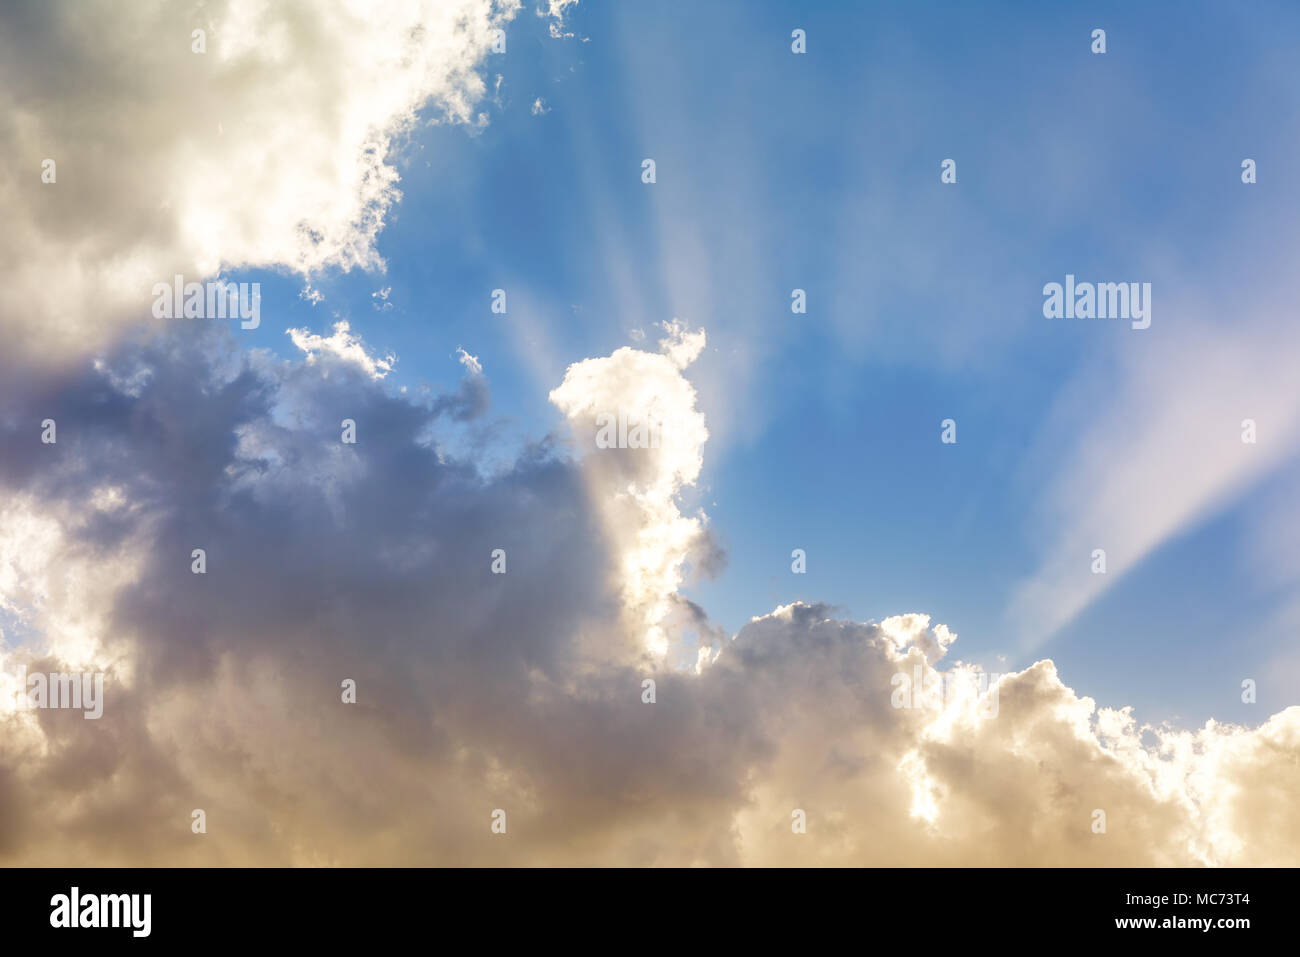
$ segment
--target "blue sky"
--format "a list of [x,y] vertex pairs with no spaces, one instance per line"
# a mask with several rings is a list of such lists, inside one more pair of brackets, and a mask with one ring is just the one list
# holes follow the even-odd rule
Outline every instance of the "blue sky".
[[[1020,640],[1012,607],[1016,588],[1038,572],[1052,529],[1033,514],[1086,435],[1087,405],[1071,426],[1052,423],[1064,395],[1110,389],[1131,354],[1194,333],[1176,304],[1197,300],[1208,324],[1231,331],[1239,288],[1286,288],[1261,251],[1285,241],[1297,191],[1285,168],[1294,140],[1277,111],[1296,107],[1294,85],[1279,87],[1292,32],[1251,27],[1266,11],[1193,4],[1176,20],[1116,4],[1079,11],[1032,4],[949,6],[889,4],[797,12],[778,3],[708,4],[686,17],[672,4],[592,4],[570,13],[567,40],[547,38],[542,20],[521,16],[509,28],[507,54],[487,57],[484,126],[424,125],[399,154],[402,196],[378,242],[388,271],[321,276],[318,306],[299,300],[300,279],[263,273],[265,324],[249,342],[290,355],[284,327],[324,332],[344,317],[374,350],[399,356],[391,386],[450,388],[459,376],[458,346],[479,357],[491,383],[498,441],[508,450],[561,425],[546,397],[571,362],[608,353],[673,316],[707,330],[708,350],[692,371],[711,432],[701,486],[683,499],[704,509],[730,560],[721,575],[686,591],[729,631],[789,600],[828,601],[861,620],[923,610],[961,635],[960,656],[1002,671],[1051,655],[1067,679],[1107,705],[1135,704],[1148,720],[1256,719],[1238,699],[1240,679],[1254,676],[1271,705],[1294,699],[1296,672],[1269,674],[1294,637],[1278,619],[1295,590],[1261,585],[1248,543],[1268,473],[1182,522],[1051,636]],[[1153,327],[1043,318],[1041,286],[1069,272],[1084,280],[1153,282]],[[1242,185],[1238,165],[1248,155],[1259,163],[1259,183]],[[790,290],[807,289],[808,315],[790,314]],[[790,573],[790,550],[808,551],[808,575]],[[491,289],[507,290],[508,315],[490,313]],[[940,421],[958,421],[957,445],[939,443]],[[790,30],[807,30],[808,54],[790,53]],[[957,185],[940,184],[940,161],[957,160]],[[1092,28],[1107,30],[1107,53],[1090,52]],[[1130,490],[1134,500],[1163,495],[1158,481]],[[657,183],[640,182],[642,158],[656,159]],[[1294,25],[1297,13],[1275,4],[1266,15]],[[379,311],[371,294],[385,287],[392,307]]]

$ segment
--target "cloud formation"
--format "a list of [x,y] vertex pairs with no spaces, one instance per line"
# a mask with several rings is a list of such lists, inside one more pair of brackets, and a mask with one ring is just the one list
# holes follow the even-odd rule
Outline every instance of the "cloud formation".
[[[179,273],[194,282],[237,267],[282,267],[309,279],[323,269],[383,268],[374,244],[399,193],[390,151],[428,109],[436,120],[479,123],[474,107],[486,90],[476,69],[501,28],[521,9],[518,0],[386,0],[327,4],[217,0],[200,8],[162,4],[9,4],[0,13],[0,153],[6,157],[0,191],[7,226],[0,235],[0,259],[11,265],[0,293],[0,311],[9,347],[47,362],[88,355],[147,313],[152,285]],[[55,182],[42,182],[43,162],[54,160]]]
[[[793,603],[759,616],[688,669],[644,651],[646,609],[675,595],[671,572],[683,552],[671,535],[649,536],[681,482],[693,478],[704,437],[685,378],[684,329],[672,329],[657,353],[628,350],[573,366],[556,400],[580,426],[604,403],[652,397],[690,439],[669,450],[590,450],[572,458],[548,438],[493,478],[439,449],[439,397],[420,405],[393,395],[352,355],[321,349],[313,362],[220,352],[222,331],[196,327],[114,355],[44,395],[13,396],[0,459],[6,511],[0,550],[5,619],[5,712],[0,721],[0,853],[8,863],[293,864],[1293,864],[1300,830],[1291,795],[1300,784],[1300,708],[1287,709],[1255,730],[1211,724],[1198,731],[1143,728],[1129,710],[1102,710],[1064,684],[1049,660],[998,680],[996,715],[960,695],[914,708],[896,707],[896,675],[977,674],[969,665],[945,665],[957,635],[919,613],[868,623],[838,620],[826,606]],[[107,672],[104,718],[11,708],[18,664],[40,671],[90,667]],[[37,407],[61,422],[57,445],[39,446]],[[339,443],[340,418],[358,422],[357,445]],[[208,834],[189,833],[192,809],[207,812]],[[192,548],[206,548],[207,574],[191,574]],[[507,810],[508,834],[490,833],[490,813]],[[343,679],[357,681],[357,704],[341,703]],[[494,548],[506,550],[506,574],[490,571]],[[807,834],[791,832],[793,811],[806,813]],[[654,704],[643,701],[645,678],[656,681]],[[1097,809],[1106,812],[1106,833],[1092,832]]]
[[[483,85],[473,70],[516,3],[268,4],[226,0],[194,22],[180,9],[83,5],[75,23],[58,4],[6,7],[0,37],[0,145],[9,156],[0,201],[12,215],[0,243],[15,278],[0,291],[0,319],[14,346],[0,361],[0,860],[12,864],[1294,864],[1300,852],[1300,708],[1286,709],[1254,729],[1210,723],[1198,731],[1143,727],[1130,710],[1098,709],[1044,661],[996,680],[996,714],[971,695],[898,707],[899,675],[927,684],[980,672],[949,658],[958,636],[921,612],[856,623],[817,603],[783,604],[727,636],[679,592],[687,566],[716,556],[704,514],[683,515],[680,498],[699,478],[708,430],[688,373],[706,338],[674,320],[656,350],[625,348],[574,363],[550,395],[576,445],[547,434],[491,475],[447,451],[447,419],[472,431],[490,405],[486,374],[475,356],[458,351],[465,374],[456,392],[416,401],[386,387],[395,356],[375,356],[345,322],[326,335],[288,329],[293,359],[238,350],[227,331],[202,324],[138,330],[152,282],[179,272],[195,280],[238,265],[279,266],[301,274],[380,265],[374,242],[398,193],[388,151],[428,105],[442,118],[471,123]],[[19,667],[42,672],[93,670],[105,673],[104,717],[17,708]],[[646,448],[597,447],[602,418],[653,422],[663,440]],[[691,632],[709,639],[684,668],[665,652]],[[46,155],[58,161],[57,183],[38,180]],[[508,812],[506,835],[488,828],[496,808]],[[191,833],[193,809],[206,811],[207,833]],[[356,443],[340,441],[342,420],[356,423]],[[550,0],[546,13],[563,17],[572,0]],[[193,53],[193,29],[206,30],[206,53]],[[57,442],[41,442],[44,420],[57,423]]]
[[[627,613],[644,636],[644,648],[662,658],[670,640],[664,622],[673,612],[687,559],[709,547],[705,534],[706,515],[683,516],[676,500],[681,489],[694,483],[702,467],[702,447],[709,436],[691,383],[680,373],[698,357],[706,342],[703,330],[691,333],[681,321],[662,324],[665,332],[658,355],[625,346],[607,357],[588,359],[568,367],[563,382],[550,393],[550,401],[563,411],[582,445],[589,450],[584,462],[592,499],[603,514],[605,530],[622,562],[617,575]],[[602,425],[618,424],[620,440],[640,423],[648,429],[643,443],[628,441],[629,448],[598,448]]]

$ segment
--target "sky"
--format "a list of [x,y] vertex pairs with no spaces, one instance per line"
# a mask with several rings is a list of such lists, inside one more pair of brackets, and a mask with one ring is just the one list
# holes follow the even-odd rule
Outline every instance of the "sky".
[[[1087,5],[505,2],[276,4],[229,0],[198,5],[14,4],[0,16],[0,263],[0,330],[0,691],[20,700],[18,669],[106,674],[103,718],[16,707],[0,713],[0,858],[23,863],[886,864],[1295,864],[1300,677],[1300,480],[1294,275],[1295,9],[1286,4]],[[174,277],[259,284],[260,322],[157,317],[151,288]],[[1149,282],[1150,327],[1120,319],[1048,318],[1045,285]],[[963,699],[932,712],[892,704],[896,673],[996,676],[996,716]],[[600,416],[629,409],[663,422],[660,449],[600,448]]]

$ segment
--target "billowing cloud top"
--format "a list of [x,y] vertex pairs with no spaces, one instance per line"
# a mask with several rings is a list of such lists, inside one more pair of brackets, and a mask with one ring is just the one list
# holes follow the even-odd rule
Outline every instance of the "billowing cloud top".
[[[708,435],[703,416],[696,408],[695,390],[680,372],[698,357],[705,344],[704,331],[689,332],[683,322],[665,323],[659,355],[624,346],[606,358],[588,359],[569,368],[561,385],[551,392],[549,399],[565,413],[575,432],[592,450],[585,462],[591,495],[603,514],[605,530],[620,557],[617,577],[627,612],[644,630],[645,650],[662,657],[670,640],[663,624],[672,612],[686,560],[703,542],[705,515],[683,516],[675,498],[682,488],[695,482],[702,468],[702,449]],[[626,448],[596,448],[603,425],[613,438],[616,425]],[[639,423],[646,428],[643,442],[626,440]]]
[[[112,356],[46,396],[14,397],[17,423],[35,420],[38,406],[63,423],[58,444],[36,451],[29,427],[5,426],[0,563],[4,618],[0,852],[8,862],[217,863],[1276,864],[1294,862],[1300,827],[1291,796],[1299,785],[1300,708],[1287,709],[1255,730],[1212,724],[1194,732],[1142,727],[1131,712],[1099,709],[1064,684],[1050,660],[1002,677],[959,664],[940,670],[957,636],[919,613],[868,624],[836,619],[824,606],[796,603],[759,616],[688,670],[646,650],[647,627],[664,627],[685,542],[702,529],[673,511],[671,489],[693,474],[703,433],[671,334],[662,353],[623,351],[575,365],[554,397],[581,432],[593,408],[651,396],[691,442],[625,465],[640,450],[590,449],[571,459],[537,448],[490,480],[430,443],[445,407],[396,398],[347,350],[318,349],[313,362],[250,357],[214,364],[214,340],[171,339]],[[34,671],[100,670],[105,674],[104,717],[15,707],[19,667]],[[492,810],[507,811],[509,841],[492,839]],[[343,416],[357,422],[356,445],[337,441]],[[207,834],[190,834],[193,809],[206,811]],[[207,553],[206,575],[192,574],[193,548]],[[340,702],[345,679],[356,681],[357,704]],[[490,571],[496,548],[506,555],[505,575]],[[949,693],[963,677],[984,694]],[[792,833],[794,813],[803,812],[807,833]]]

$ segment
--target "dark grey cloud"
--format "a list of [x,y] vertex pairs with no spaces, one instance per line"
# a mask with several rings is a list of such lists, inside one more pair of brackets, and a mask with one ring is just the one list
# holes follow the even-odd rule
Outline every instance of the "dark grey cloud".
[[[664,625],[694,631],[711,653],[696,674],[646,654],[622,611],[616,550],[594,496],[604,487],[549,439],[525,449],[507,469],[486,476],[439,445],[447,397],[398,397],[358,366],[327,354],[310,363],[235,352],[225,334],[193,326],[129,344],[73,375],[4,375],[0,473],[7,528],[37,552],[10,593],[34,595],[25,633],[48,638],[5,649],[6,666],[68,671],[77,646],[56,631],[98,608],[96,661],[106,674],[104,717],[95,722],[69,710],[0,715],[0,858],[15,864],[669,864],[1284,863],[1292,849],[1300,708],[1286,710],[1258,729],[1157,730],[1155,746],[1127,713],[1101,710],[1063,685],[1049,661],[1002,679],[995,719],[956,705],[941,712],[894,707],[892,678],[899,673],[933,675],[953,636],[916,614],[873,624],[837,620],[829,605],[786,605],[726,637],[699,606],[678,596]],[[58,420],[58,444],[40,444],[40,420]],[[192,548],[206,549],[207,574],[190,573]],[[507,574],[491,574],[491,549],[506,549]],[[1157,774],[1164,753],[1183,763],[1180,775]],[[342,418],[357,422],[356,445],[340,442]],[[1107,811],[1110,834],[1092,834],[1094,810]],[[491,834],[490,814],[507,811],[507,835]],[[190,812],[206,812],[208,833],[190,833]],[[340,701],[343,679],[357,682],[357,704]],[[808,834],[791,833],[794,811],[807,814]],[[26,523],[59,531],[21,538]],[[645,679],[655,681],[653,705],[642,700]]]

